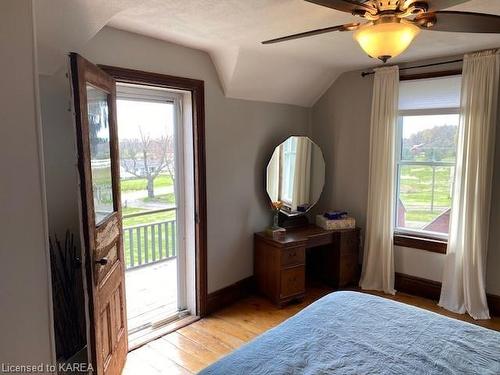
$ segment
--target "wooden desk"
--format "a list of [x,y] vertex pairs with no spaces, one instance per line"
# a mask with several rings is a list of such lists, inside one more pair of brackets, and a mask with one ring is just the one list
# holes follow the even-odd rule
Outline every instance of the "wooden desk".
[[306,249],[312,249],[307,259],[307,269],[322,280],[336,288],[357,284],[359,273],[358,257],[360,245],[360,228],[344,230],[328,231],[314,225],[308,225],[304,227],[287,230],[284,240],[274,240],[264,232],[254,233],[254,273],[258,290],[269,298],[276,304],[281,306],[290,301],[303,298],[305,293],[306,265]]

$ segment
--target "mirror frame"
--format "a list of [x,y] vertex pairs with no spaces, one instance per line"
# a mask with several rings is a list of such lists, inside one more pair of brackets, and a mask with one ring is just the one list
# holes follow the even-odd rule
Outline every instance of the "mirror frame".
[[304,216],[318,203],[321,197],[325,187],[326,177],[326,163],[322,148],[307,135],[301,135],[293,134],[286,137],[279,143],[274,147],[270,155],[266,164],[265,173],[265,179],[264,183],[265,193],[268,199],[268,203],[269,205],[273,202],[268,192],[267,187],[267,172],[271,161],[274,154],[275,150],[289,139],[293,137],[301,137],[306,138],[314,145],[319,149],[325,167],[324,172],[324,178],[323,185],[320,192],[317,200],[312,204],[309,207],[306,211],[302,212],[290,212],[281,208],[279,212],[280,216],[284,216],[283,220],[279,221],[284,221],[288,218],[295,218],[299,217]]

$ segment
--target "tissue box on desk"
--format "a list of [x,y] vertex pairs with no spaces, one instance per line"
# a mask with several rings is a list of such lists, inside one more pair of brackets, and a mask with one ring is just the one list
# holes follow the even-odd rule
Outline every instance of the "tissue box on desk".
[[316,225],[326,230],[352,229],[356,227],[355,219],[351,217],[347,217],[342,219],[334,220],[330,220],[322,215],[316,215]]
[[266,234],[271,237],[275,240],[280,241],[284,241],[286,237],[286,229],[284,228],[270,228],[266,229]]

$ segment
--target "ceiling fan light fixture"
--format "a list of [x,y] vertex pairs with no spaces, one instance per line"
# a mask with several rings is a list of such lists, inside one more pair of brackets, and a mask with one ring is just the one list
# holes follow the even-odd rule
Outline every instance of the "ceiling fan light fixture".
[[370,24],[359,28],[354,34],[354,38],[368,55],[375,57],[381,60],[385,63],[388,59],[396,57],[406,50],[420,31],[419,27],[411,23],[403,22],[384,22],[382,23]]

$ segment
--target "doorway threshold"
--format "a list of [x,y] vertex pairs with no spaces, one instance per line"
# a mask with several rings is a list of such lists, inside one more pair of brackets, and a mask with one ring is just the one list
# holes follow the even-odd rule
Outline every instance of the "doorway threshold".
[[186,326],[200,319],[199,316],[188,315],[161,325],[152,325],[148,327],[135,332],[129,335],[128,340],[128,352],[132,351],[152,341],[177,330]]

